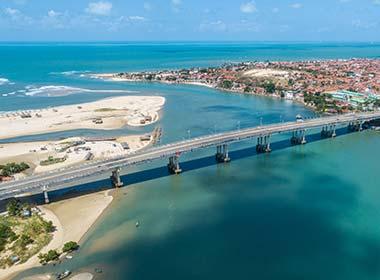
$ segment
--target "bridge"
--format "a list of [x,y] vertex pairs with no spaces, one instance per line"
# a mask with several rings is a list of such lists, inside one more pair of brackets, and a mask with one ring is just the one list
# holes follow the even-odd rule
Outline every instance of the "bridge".
[[114,186],[119,187],[123,185],[120,176],[120,172],[121,168],[135,165],[159,159],[165,158],[169,158],[168,168],[170,173],[175,174],[181,173],[179,160],[181,154],[191,152],[195,150],[212,147],[216,147],[216,153],[215,158],[218,163],[226,162],[230,161],[228,150],[229,144],[249,139],[257,139],[256,148],[257,153],[270,153],[271,149],[270,144],[272,135],[283,133],[291,133],[292,135],[290,140],[293,145],[302,145],[307,143],[306,134],[307,130],[320,128],[322,137],[336,137],[336,128],[342,126],[347,126],[350,131],[361,131],[365,123],[371,121],[380,119],[380,112],[371,112],[369,113],[356,113],[318,118],[292,122],[285,122],[214,134],[154,147],[125,156],[117,157],[105,160],[100,160],[73,167],[61,169],[37,175],[33,175],[19,180],[2,183],[0,185],[0,200],[1,200],[25,194],[33,194],[44,193],[45,201],[49,203],[48,190],[55,189],[65,188],[71,185],[75,185],[79,180],[90,179],[95,176],[107,173],[111,174],[111,179]]

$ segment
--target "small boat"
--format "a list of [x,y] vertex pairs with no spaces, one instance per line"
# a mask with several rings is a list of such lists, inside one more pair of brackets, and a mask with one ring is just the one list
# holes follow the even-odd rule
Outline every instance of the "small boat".
[[66,257],[64,258],[68,259],[72,259],[74,257],[71,255],[66,255]]
[[296,117],[296,121],[298,122],[302,122],[305,120],[303,118],[299,113]]
[[136,227],[136,228],[140,226],[140,224],[138,220],[135,225]]
[[102,273],[102,269],[100,268],[95,268],[95,272],[98,273]]
[[57,275],[56,278],[58,280],[64,279],[68,277],[71,273],[71,271],[69,270],[65,270],[64,272]]

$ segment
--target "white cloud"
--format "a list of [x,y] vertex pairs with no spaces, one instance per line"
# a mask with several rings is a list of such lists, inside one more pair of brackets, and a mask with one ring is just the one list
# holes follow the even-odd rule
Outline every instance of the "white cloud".
[[278,13],[279,12],[279,8],[276,7],[272,9],[273,14],[274,13]]
[[31,24],[33,23],[33,19],[30,17],[22,13],[20,10],[8,7],[3,10],[3,12],[6,16],[6,19],[12,21],[12,27],[22,26],[26,26]]
[[221,32],[226,31],[227,27],[227,26],[223,21],[219,20],[217,20],[217,21],[201,23],[199,28],[201,32],[206,31],[214,31]]
[[86,7],[86,12],[90,14],[97,15],[101,15],[106,16],[110,14],[113,6],[111,2],[104,1],[101,1],[97,2],[93,2],[89,3],[87,9]]
[[128,18],[132,21],[144,21],[147,19],[145,17],[139,16],[129,16]]
[[257,11],[256,5],[255,5],[254,1],[249,1],[251,2],[248,2],[241,4],[240,9],[241,12],[246,13],[253,13]]
[[180,7],[182,4],[182,0],[171,0],[172,5],[173,9],[174,12],[178,12],[180,11]]
[[49,10],[48,13],[48,17],[52,17],[50,18],[56,17],[61,15],[62,14],[53,10]]
[[295,9],[299,9],[302,8],[302,4],[298,3],[293,3],[295,4],[291,4],[290,7]]
[[19,10],[11,8],[5,8],[4,10],[5,14],[10,15],[8,16],[13,16],[20,15],[21,13]]

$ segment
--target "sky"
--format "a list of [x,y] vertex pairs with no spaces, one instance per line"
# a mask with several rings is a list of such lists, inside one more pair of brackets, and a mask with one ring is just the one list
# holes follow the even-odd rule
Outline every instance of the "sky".
[[239,0],[114,0],[0,0],[0,41],[351,41],[361,41],[380,42],[380,0]]

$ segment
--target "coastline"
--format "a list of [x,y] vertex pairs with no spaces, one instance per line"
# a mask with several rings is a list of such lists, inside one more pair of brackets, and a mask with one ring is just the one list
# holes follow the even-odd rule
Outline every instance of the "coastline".
[[45,253],[52,249],[61,249],[66,242],[73,241],[81,244],[86,234],[99,219],[104,212],[109,206],[113,200],[112,190],[107,190],[99,192],[67,199],[52,203],[48,205],[39,206],[42,214],[45,219],[52,222],[56,228],[51,241],[39,252],[24,263],[19,265],[15,265],[9,268],[0,270],[0,279],[3,280],[13,279],[18,274],[29,269],[42,266],[39,262],[38,255],[40,253]]
[[125,78],[115,77],[116,73],[107,73],[103,74],[92,74],[88,76],[95,79],[100,79],[106,81],[114,82],[149,83],[153,83],[171,85],[187,85],[203,87],[212,89],[228,93],[234,93],[244,95],[248,95],[264,97],[275,99],[279,99],[286,100],[302,105],[310,109],[315,112],[317,112],[316,108],[310,105],[305,103],[303,100],[295,98],[291,99],[284,98],[280,96],[271,94],[262,94],[254,92],[247,92],[236,90],[232,90],[221,88],[214,84],[208,84],[206,83],[193,81],[189,82],[180,82],[160,81],[154,80],[156,81],[150,81],[138,79],[129,79]]
[[123,96],[103,99],[93,102],[84,103],[47,108],[36,110],[27,110],[19,112],[7,112],[0,115],[0,127],[5,127],[0,132],[0,139],[6,139],[23,136],[80,129],[92,129],[111,130],[121,128],[127,125],[132,126],[142,126],[151,124],[157,122],[159,118],[158,112],[162,109],[166,101],[164,97],[158,96]]

